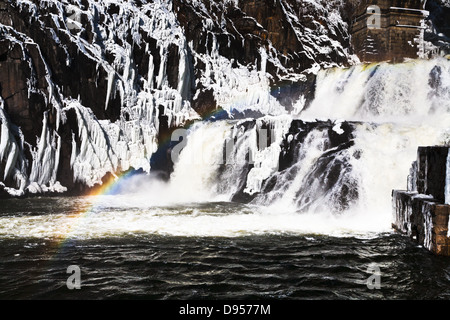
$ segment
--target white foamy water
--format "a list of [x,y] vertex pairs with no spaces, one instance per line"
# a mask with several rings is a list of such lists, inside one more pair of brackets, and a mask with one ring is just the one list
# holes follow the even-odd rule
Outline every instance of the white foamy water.
[[266,210],[262,207],[239,205],[231,205],[227,203],[218,203],[190,204],[150,207],[143,196],[98,196],[94,199],[84,198],[87,203],[96,203],[90,210],[76,213],[46,214],[34,216],[23,216],[1,217],[0,222],[0,238],[31,238],[54,239],[62,241],[69,239],[91,239],[112,237],[161,235],[199,237],[231,237],[274,234],[324,235],[343,236],[369,236],[375,232],[383,232],[388,230],[378,227],[374,228],[368,221],[361,221],[361,217],[349,215],[344,217],[339,217],[328,214],[300,214],[296,212]]
[[367,65],[357,65],[348,69],[330,69],[320,71],[318,75],[315,98],[310,107],[300,113],[301,119],[340,119],[370,122],[412,123],[419,124],[426,122],[438,122],[437,126],[449,126],[450,106],[450,62],[446,59],[437,59],[433,60],[414,60],[400,64],[390,64],[386,63]]

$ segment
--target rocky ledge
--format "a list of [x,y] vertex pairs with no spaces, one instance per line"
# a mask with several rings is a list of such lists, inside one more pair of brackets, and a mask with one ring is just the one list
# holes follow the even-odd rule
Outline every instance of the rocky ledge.
[[450,147],[438,146],[432,147],[420,147],[418,150],[418,156],[416,161],[412,165],[408,179],[408,185],[407,190],[393,190],[392,194],[394,219],[393,228],[396,230],[409,236],[420,245],[437,255],[450,256],[449,218],[450,212],[448,182],[450,174],[449,155],[449,151]]

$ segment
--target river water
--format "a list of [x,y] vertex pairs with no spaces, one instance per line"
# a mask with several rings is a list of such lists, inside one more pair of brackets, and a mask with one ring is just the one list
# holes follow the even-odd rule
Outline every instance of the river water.
[[[448,299],[450,292],[450,259],[434,256],[405,237],[392,231],[362,233],[335,225],[334,232],[327,231],[311,232],[290,214],[272,214],[251,206],[225,202],[146,207],[135,199],[127,201],[118,195],[112,196],[53,198],[39,198],[2,200],[0,219],[0,299],[297,299]],[[67,268],[72,265],[79,266],[80,289],[69,289]]]

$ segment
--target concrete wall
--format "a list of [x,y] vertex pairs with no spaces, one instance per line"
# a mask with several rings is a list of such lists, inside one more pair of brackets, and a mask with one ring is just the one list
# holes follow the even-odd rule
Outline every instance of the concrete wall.
[[447,235],[450,210],[450,206],[441,204],[434,199],[427,197],[416,192],[393,190],[393,196],[394,218],[393,228],[400,232],[410,236],[412,240],[432,252],[438,255],[450,256],[450,239]]
[[[353,47],[360,60],[364,62],[393,61],[401,61],[405,58],[417,58],[419,50],[417,39],[419,39],[422,31],[416,27],[420,26],[423,15],[421,11],[401,10],[393,8],[402,8],[418,10],[422,9],[423,5],[422,1],[418,0],[388,1],[365,0],[360,2],[356,8],[351,28],[352,40]],[[367,8],[372,5],[377,5],[380,9],[380,15],[376,15],[367,13]],[[379,19],[379,28],[372,28],[368,27],[368,19]]]
[[435,254],[439,255],[450,256],[450,237],[448,237],[448,229],[450,210],[450,206],[445,204],[445,199],[443,199],[445,192],[446,163],[449,147],[436,146],[438,147],[422,147],[418,149],[418,154],[417,159],[413,164],[408,181],[408,190],[393,190],[392,194],[393,208],[393,228],[411,237],[412,240]]

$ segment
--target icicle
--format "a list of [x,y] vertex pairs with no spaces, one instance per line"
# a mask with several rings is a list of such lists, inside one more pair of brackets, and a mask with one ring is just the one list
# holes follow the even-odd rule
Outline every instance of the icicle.
[[53,184],[57,182],[57,175],[59,167],[60,154],[61,148],[61,137],[55,133],[55,136],[57,136],[57,140],[56,143],[57,147],[55,155],[55,161],[52,176],[50,181],[52,185]]
[[16,165],[19,150],[18,149],[16,140],[11,131],[8,122],[8,120],[4,112],[3,105],[3,100],[0,100],[0,118],[2,122],[1,130],[0,153],[0,162],[6,157],[6,162],[3,176],[3,180],[5,180],[10,176],[14,166]]
[[1,123],[0,156],[0,163],[6,158],[3,176],[4,181],[8,178],[12,177],[19,185],[19,189],[5,188],[10,194],[19,196],[23,195],[27,176],[26,172],[27,170],[25,157],[23,153],[23,135],[19,128],[13,128],[13,125],[10,124],[7,116],[4,110],[4,101],[0,97],[0,119]]
[[263,75],[265,75],[266,71],[267,59],[267,53],[264,47],[262,47],[258,50],[260,51],[261,63],[261,68],[260,70]]
[[184,48],[180,47],[179,50],[179,54],[180,58],[179,63],[179,68],[178,85],[177,89],[179,93],[183,99],[187,99],[189,90],[188,84],[190,79],[189,64],[188,66],[187,55],[187,51],[185,47]]
[[157,89],[162,89],[162,86],[165,80],[166,63],[167,59],[167,54],[164,49],[165,48],[161,46],[160,49],[160,55],[161,59],[159,72],[157,77],[156,80],[156,85]]
[[9,148],[8,153],[6,164],[5,166],[4,177],[3,179],[6,180],[10,175],[14,165],[16,164],[16,161],[18,157],[18,149],[16,143],[11,143]]
[[108,108],[108,105],[111,97],[111,93],[114,82],[115,76],[115,70],[111,69],[108,73],[108,78],[107,91],[105,105],[105,110],[109,109]]
[[148,43],[147,46],[146,52],[148,53],[149,57],[148,75],[148,89],[149,93],[152,88],[153,88],[153,84],[154,68],[153,56],[148,50]]

